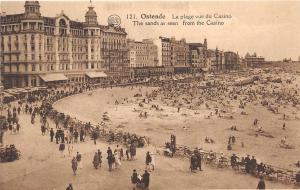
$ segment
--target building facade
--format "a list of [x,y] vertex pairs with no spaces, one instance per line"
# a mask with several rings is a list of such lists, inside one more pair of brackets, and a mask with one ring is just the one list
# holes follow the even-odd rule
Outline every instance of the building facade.
[[172,38],[160,37],[162,47],[161,50],[162,61],[161,65],[166,67],[170,66],[175,67],[186,67],[190,66],[189,59],[189,47],[185,40],[186,39],[176,40],[173,36]]
[[147,39],[142,40],[141,42],[128,39],[127,44],[128,44],[129,52],[129,67],[131,68],[144,67],[157,67],[158,65],[158,49],[156,45],[154,44],[153,40]]
[[207,61],[208,59],[207,64],[208,65],[207,70],[210,72],[220,72],[224,70],[225,66],[225,59],[224,52],[219,50],[216,48],[215,50],[211,49],[208,50]]
[[1,51],[0,58],[3,65],[4,86],[7,88],[13,87],[38,86],[46,84],[50,82],[58,83],[63,82],[83,82],[89,79],[89,76],[97,77],[99,75],[88,75],[90,73],[118,71],[119,68],[124,69],[128,67],[128,53],[125,29],[111,25],[105,26],[98,24],[97,15],[92,6],[88,7],[88,10],[85,15],[85,22],[74,21],[67,17],[63,12],[55,17],[46,17],[41,15],[40,10],[40,6],[38,1],[26,1],[24,5],[25,9],[24,13],[11,15],[5,15],[1,16],[1,39],[0,37]]
[[251,55],[248,53],[247,53],[244,58],[246,63],[248,67],[254,67],[262,64],[265,63],[265,58],[260,56],[257,56],[255,52],[253,55]]
[[189,62],[191,67],[196,68],[203,68],[207,67],[207,40],[205,39],[203,44],[201,43],[188,43],[189,47]]
[[224,51],[225,63],[225,68],[222,68],[226,71],[229,71],[238,69],[239,65],[239,57],[238,53],[237,53],[230,51],[226,51],[225,53]]

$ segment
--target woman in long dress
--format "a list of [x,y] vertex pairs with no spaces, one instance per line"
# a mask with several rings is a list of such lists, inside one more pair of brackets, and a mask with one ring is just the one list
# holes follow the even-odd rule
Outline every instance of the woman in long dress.
[[99,163],[100,165],[98,153],[96,151],[93,159],[93,164],[96,170],[97,168],[98,170]]
[[76,174],[76,173],[78,165],[76,157],[73,157],[71,164],[72,162],[72,169],[75,176]]
[[71,157],[73,150],[73,144],[68,144],[68,149],[69,157]]
[[115,162],[115,167],[116,169],[120,167],[121,166],[121,162],[120,157],[118,151],[116,151],[114,152]]
[[154,171],[155,165],[156,164],[155,161],[155,155],[157,154],[153,153],[150,153],[151,159],[152,157],[150,165],[152,166],[152,170]]

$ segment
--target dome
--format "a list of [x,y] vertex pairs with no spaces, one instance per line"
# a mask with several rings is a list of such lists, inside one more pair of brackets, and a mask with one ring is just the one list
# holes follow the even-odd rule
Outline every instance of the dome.
[[93,24],[93,26],[98,24],[97,21],[97,15],[95,11],[92,9],[95,7],[89,6],[91,7],[87,7],[90,9],[86,12],[85,17],[85,22],[86,20],[85,24],[88,25],[92,26]]
[[85,17],[97,17],[97,15],[95,11],[92,9],[95,7],[87,7],[90,9],[86,12]]
[[41,16],[40,11],[40,6],[38,1],[25,1],[25,6],[24,4],[25,10],[25,17],[28,19],[35,19],[40,17]]
[[25,1],[25,6],[38,6],[39,8],[40,4],[39,6],[39,1]]

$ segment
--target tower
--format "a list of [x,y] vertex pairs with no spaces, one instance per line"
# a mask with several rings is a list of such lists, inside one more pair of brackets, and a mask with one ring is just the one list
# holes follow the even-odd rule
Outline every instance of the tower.
[[26,1],[24,6],[25,8],[25,17],[27,18],[31,18],[29,19],[33,18],[33,19],[35,18],[39,18],[41,16],[40,11],[40,6],[38,1]]
[[95,11],[93,9],[95,8],[91,5],[87,8],[90,9],[86,12],[85,17],[85,24],[88,26],[97,26],[98,24],[97,19],[97,15]]
[[90,5],[88,8],[88,10],[85,15],[84,31],[87,38],[87,54],[88,64],[87,68],[90,69],[96,69],[100,68],[100,61],[101,57],[100,55],[100,51],[96,51],[101,49],[100,48],[100,29],[97,20],[97,14],[95,11],[91,1],[90,0]]
[[207,50],[207,39],[205,37],[204,42],[204,49]]

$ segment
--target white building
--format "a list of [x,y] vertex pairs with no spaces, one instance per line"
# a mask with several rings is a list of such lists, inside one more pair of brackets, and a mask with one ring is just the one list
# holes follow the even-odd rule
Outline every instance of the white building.
[[143,67],[154,67],[158,66],[158,49],[156,45],[154,44],[153,40],[149,39],[145,39],[141,41],[128,40],[127,45],[128,43],[129,51],[129,64],[130,68]]

